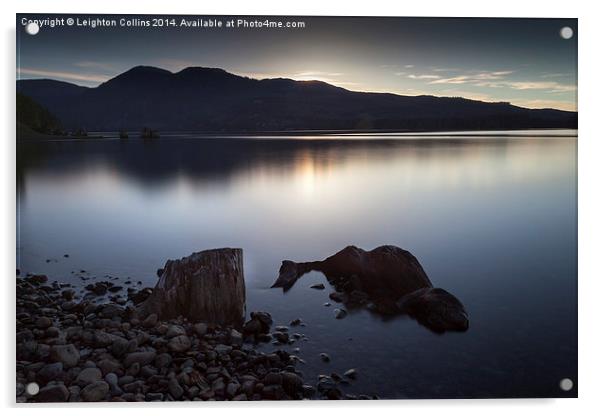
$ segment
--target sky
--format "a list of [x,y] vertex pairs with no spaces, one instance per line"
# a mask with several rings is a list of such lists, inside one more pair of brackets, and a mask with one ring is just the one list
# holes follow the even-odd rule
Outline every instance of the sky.
[[[282,77],[300,80],[320,80],[354,91],[385,92],[406,95],[457,96],[491,102],[504,101],[527,108],[554,108],[573,111],[577,109],[577,19],[386,18],[342,17],[269,17],[270,21],[305,24],[300,28],[258,28],[238,26],[238,18],[247,22],[264,21],[267,17],[205,16],[164,16],[171,25],[160,27],[142,27],[137,22],[150,21],[158,16],[110,15],[17,15],[17,79],[50,78],[93,87],[137,65],[150,65],[176,72],[190,66],[219,67],[235,74],[261,79]],[[206,21],[214,19],[222,22],[222,28],[190,27],[181,24],[193,22],[198,18]],[[30,20],[41,22],[39,33],[33,36],[26,33],[23,24]],[[117,27],[81,26],[84,22],[95,22],[97,18],[115,22]],[[75,25],[50,25],[49,19],[67,19],[71,17]],[[560,30],[566,27],[573,29],[573,37],[565,40]],[[225,27],[233,19],[236,27]],[[134,26],[119,26],[130,21]]]

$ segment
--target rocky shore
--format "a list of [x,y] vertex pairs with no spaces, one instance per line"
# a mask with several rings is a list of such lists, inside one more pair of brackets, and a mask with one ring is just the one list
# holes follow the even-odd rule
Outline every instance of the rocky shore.
[[[289,334],[289,327],[277,327],[272,330],[272,318],[268,312],[251,312],[249,320],[240,328],[193,322],[180,316],[169,320],[159,320],[156,314],[141,316],[135,306],[148,298],[154,290],[134,288],[132,282],[97,281],[82,288],[75,287],[68,283],[50,282],[45,275],[30,275],[16,278],[17,309],[16,322],[16,390],[17,402],[142,401],[223,400],[367,399],[376,398],[363,395],[356,396],[345,394],[342,388],[356,378],[356,371],[352,369],[341,375],[322,375],[312,382],[305,380],[299,368],[302,358],[285,351],[282,346],[299,342],[303,334]],[[259,351],[258,344],[267,342],[274,348],[271,352]],[[40,390],[31,395],[31,383],[36,383]],[[291,325],[302,325],[301,320],[294,320]]]

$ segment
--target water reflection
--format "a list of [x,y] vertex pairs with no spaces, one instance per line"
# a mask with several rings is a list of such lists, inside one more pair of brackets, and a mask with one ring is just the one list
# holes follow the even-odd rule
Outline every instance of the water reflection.
[[[336,168],[344,169],[352,164],[354,169],[372,169],[375,164],[386,164],[394,160],[401,163],[398,172],[407,175],[419,174],[407,177],[408,184],[419,178],[421,183],[434,183],[450,185],[466,179],[477,185],[480,181],[491,182],[495,167],[490,165],[491,160],[503,164],[510,163],[512,179],[518,179],[526,175],[546,176],[550,171],[556,171],[558,162],[565,163],[565,154],[559,151],[569,139],[541,140],[537,139],[487,138],[462,140],[462,146],[457,146],[457,139],[423,140],[324,140],[192,139],[156,141],[66,141],[26,144],[19,147],[18,174],[21,185],[24,172],[50,168],[54,176],[65,178],[85,168],[113,171],[123,178],[134,180],[148,186],[160,186],[181,179],[200,185],[212,182],[230,182],[238,176],[252,175],[259,178],[277,175],[288,175],[309,194],[319,180],[327,180]],[[532,164],[538,153],[544,153],[547,163],[543,165]]]

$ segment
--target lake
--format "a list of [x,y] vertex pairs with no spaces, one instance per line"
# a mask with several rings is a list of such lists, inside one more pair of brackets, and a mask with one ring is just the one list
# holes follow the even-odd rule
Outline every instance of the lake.
[[[290,329],[309,338],[287,348],[298,347],[305,364],[297,366],[314,384],[318,375],[356,368],[359,376],[344,392],[377,394],[382,398],[576,397],[577,391],[577,142],[575,132],[531,131],[438,135],[384,134],[235,137],[168,134],[155,141],[106,139],[66,140],[25,144],[18,147],[18,205],[17,266],[24,272],[38,272],[63,282],[81,283],[74,272],[83,269],[100,280],[106,275],[139,280],[146,286],[155,286],[157,270],[167,259],[184,257],[195,251],[226,246],[243,248],[248,311],[267,310],[279,325],[300,317],[308,326]],[[331,290],[324,276],[316,272],[306,275],[287,293],[271,287],[282,260],[320,260],[351,244],[367,249],[389,243],[409,250],[418,258],[434,285],[448,290],[461,300],[469,313],[470,329],[464,333],[435,334],[407,317],[385,320],[365,310],[353,311],[343,320],[334,319],[333,306],[323,306]],[[571,378],[576,386],[568,393],[558,387],[562,378]],[[326,290],[309,289],[316,282],[324,282]],[[329,364],[320,361],[322,351],[331,355]]]

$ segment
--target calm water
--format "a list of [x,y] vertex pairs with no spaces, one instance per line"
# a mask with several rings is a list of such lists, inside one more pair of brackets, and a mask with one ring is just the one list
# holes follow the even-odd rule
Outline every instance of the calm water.
[[[150,143],[134,140],[60,141],[24,146],[19,149],[18,188],[19,193],[18,266],[25,272],[42,272],[61,281],[77,281],[70,271],[84,269],[101,279],[105,274],[142,280],[145,285],[155,285],[155,272],[166,260],[210,248],[229,246],[244,248],[248,311],[268,310],[280,325],[300,316],[308,325],[297,330],[310,338],[291,347],[299,347],[306,364],[299,366],[310,381],[319,374],[356,368],[360,376],[345,392],[377,394],[384,398],[503,397],[575,396],[576,390],[566,394],[557,387],[561,378],[577,379],[577,331],[576,138],[553,138],[539,132],[530,137],[511,138],[504,133],[488,137],[418,137],[391,135],[356,135],[352,137],[210,138],[172,136]],[[419,259],[434,285],[443,287],[461,299],[470,315],[469,332],[436,335],[407,317],[385,321],[365,311],[354,312],[342,320],[334,320],[333,307],[324,307],[329,291],[308,289],[314,282],[327,282],[319,272],[304,276],[288,294],[269,288],[283,259],[312,260],[324,258],[351,243],[367,249],[390,243],[408,249]],[[328,352],[333,360],[327,364],[319,361],[319,352]]]

